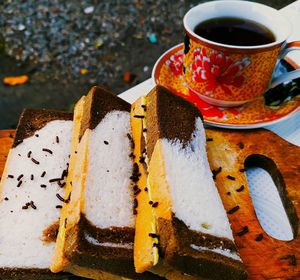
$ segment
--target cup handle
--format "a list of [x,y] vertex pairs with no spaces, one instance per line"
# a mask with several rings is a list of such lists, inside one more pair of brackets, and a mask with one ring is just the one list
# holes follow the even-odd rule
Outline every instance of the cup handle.
[[[273,88],[285,82],[295,80],[293,79],[300,78],[300,69],[296,69],[296,70],[291,71],[281,75],[270,82],[269,89]],[[290,51],[299,50],[300,50],[300,41],[294,41],[286,44],[283,48],[280,55],[279,56],[279,60],[283,59]]]

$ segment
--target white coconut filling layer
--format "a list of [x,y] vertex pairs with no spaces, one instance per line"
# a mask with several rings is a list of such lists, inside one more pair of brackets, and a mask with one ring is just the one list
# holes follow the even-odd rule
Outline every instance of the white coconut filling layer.
[[[6,178],[2,190],[0,206],[0,267],[29,268],[49,268],[54,247],[54,243],[43,243],[43,231],[59,220],[60,210],[55,207],[62,204],[55,195],[58,193],[64,197],[64,189],[59,187],[57,182],[49,183],[50,179],[61,177],[63,170],[67,168],[68,159],[71,139],[72,121],[66,121],[56,120],[50,122],[34,134],[39,136],[32,136],[26,139],[16,147],[11,150],[5,176],[13,174],[14,178]],[[33,209],[30,205],[27,209],[22,209],[23,206],[32,200],[37,209]],[[43,151],[45,148],[51,150],[53,154]],[[32,158],[40,163],[36,165],[32,160]],[[18,181],[17,178],[23,173],[23,177]],[[45,177],[40,177],[45,170],[46,172]],[[47,185],[46,189],[41,187],[42,184]],[[17,187],[19,181],[23,181],[21,185]],[[30,179],[32,173],[34,177],[33,181]],[[59,143],[57,143],[56,136],[58,135]],[[32,152],[29,158],[28,151]]]
[[107,114],[104,118],[91,133],[89,144],[89,149],[87,175],[85,186],[85,202],[84,211],[88,220],[99,228],[120,227],[134,227],[134,217],[132,211],[133,199],[130,187],[130,178],[132,170],[132,163],[129,157],[131,150],[131,144],[127,134],[131,134],[130,120],[130,116],[129,112],[121,111],[114,111]]
[[224,237],[233,240],[233,238],[228,219],[216,187],[212,177],[212,173],[209,166],[206,151],[206,138],[204,128],[201,119],[197,118],[195,121],[195,130],[189,143],[183,148],[179,140],[173,141],[166,139],[162,139],[163,155],[166,172],[166,177],[170,190],[173,206],[173,211],[175,215],[187,225],[190,229],[220,237]]
[[196,244],[190,244],[191,248],[198,251],[208,251],[220,254],[238,261],[242,261],[240,257],[237,253],[233,252],[232,253],[229,249],[217,248],[218,247],[210,249],[206,247],[200,246],[194,245]]
[[99,246],[115,248],[129,249],[133,249],[133,244],[132,242],[126,243],[120,243],[104,242],[100,242],[94,238],[86,234],[85,233],[85,237],[88,242],[94,245]]

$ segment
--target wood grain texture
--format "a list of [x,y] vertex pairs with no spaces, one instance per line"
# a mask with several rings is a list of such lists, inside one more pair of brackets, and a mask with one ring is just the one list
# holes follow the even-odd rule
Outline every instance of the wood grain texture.
[[[263,129],[245,131],[214,129],[206,129],[208,141],[207,148],[209,160],[212,170],[219,170],[215,180],[224,205],[231,223],[236,243],[251,279],[300,279],[300,226],[299,222],[300,212],[300,148],[287,142],[273,133]],[[265,233],[256,216],[247,181],[246,174],[243,169],[252,166],[262,167],[270,173],[278,189],[282,201],[293,229],[294,237],[293,241],[281,241],[273,238]]]

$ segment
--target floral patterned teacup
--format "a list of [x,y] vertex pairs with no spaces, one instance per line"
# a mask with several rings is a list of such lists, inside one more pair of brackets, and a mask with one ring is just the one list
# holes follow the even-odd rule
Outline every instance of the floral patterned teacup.
[[[270,7],[257,3],[245,1],[229,1],[216,1],[204,3],[197,6],[188,11],[183,20],[186,33],[184,56],[183,61],[184,67],[183,69],[186,85],[202,99],[207,102],[214,105],[227,107],[240,105],[250,101],[262,95],[269,88],[273,71],[277,61],[287,54],[289,51],[300,47],[300,42],[293,42],[287,43],[286,41],[290,33],[291,26],[287,19],[278,11]],[[253,46],[242,46],[228,45],[214,42],[197,35],[194,31],[195,27],[200,23],[206,20],[221,17],[241,18],[257,22],[271,30],[275,36],[275,41],[269,44]],[[282,81],[300,76],[300,70],[294,70],[297,72],[286,74],[278,79]]]

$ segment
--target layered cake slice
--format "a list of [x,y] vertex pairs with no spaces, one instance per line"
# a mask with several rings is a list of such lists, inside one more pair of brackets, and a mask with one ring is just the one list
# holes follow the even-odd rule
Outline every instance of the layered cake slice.
[[[150,269],[170,279],[183,279],[191,277],[197,277],[213,279],[246,279],[247,275],[235,245],[227,216],[213,180],[206,153],[206,139],[200,112],[194,105],[173,94],[163,87],[157,86],[147,96],[143,97],[133,104],[131,116],[133,125],[133,138],[135,142],[135,155],[136,172],[141,175],[136,179],[136,210],[137,216],[134,254],[136,271],[141,272]],[[182,272],[182,276],[178,275],[178,271]]]
[[131,137],[130,118],[130,104],[99,87],[93,87],[87,95],[76,105],[73,135],[72,150],[67,189],[72,192],[69,204],[65,205],[62,214],[57,244],[51,268],[54,273],[63,270],[82,276],[95,279],[118,279],[122,276],[134,279],[157,279],[151,273],[137,274],[134,269],[133,258],[134,227],[135,221],[133,210],[133,192],[130,179],[132,175],[132,159],[130,158],[133,144]]
[[45,279],[60,278],[64,275],[51,273],[49,269],[58,227],[60,212],[63,203],[65,179],[67,174],[71,139],[72,121],[72,114],[56,111],[26,109],[20,119],[13,146],[9,153],[0,186],[0,279]]

